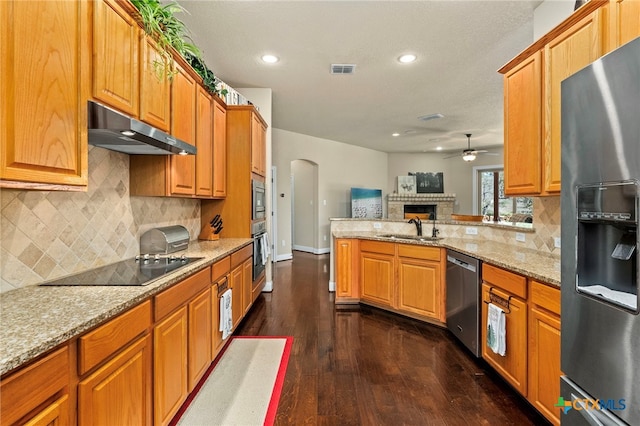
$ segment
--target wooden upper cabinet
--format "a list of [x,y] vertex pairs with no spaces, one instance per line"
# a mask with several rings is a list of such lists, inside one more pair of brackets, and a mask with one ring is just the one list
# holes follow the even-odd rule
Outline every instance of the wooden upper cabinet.
[[140,120],[145,122],[166,132],[170,132],[170,87],[169,74],[171,63],[171,58],[166,55],[162,55],[157,48],[155,42],[140,30],[140,89],[139,116]]
[[550,41],[544,48],[545,76],[544,82],[543,97],[546,101],[544,120],[544,150],[545,154],[544,169],[544,191],[548,193],[559,193],[561,188],[561,81],[588,65],[603,55],[604,50],[602,20],[603,11],[599,9],[593,12]]
[[213,197],[218,198],[222,198],[226,197],[226,165],[227,161],[226,142],[226,107],[219,98],[214,98],[213,109]]
[[0,187],[49,189],[84,190],[88,182],[87,110],[90,76],[90,19],[88,2],[84,0],[47,2],[0,1],[0,24],[3,28],[0,40],[0,146]]
[[139,81],[138,74],[138,63],[139,57],[138,48],[140,28],[134,18],[115,0],[97,0],[92,2],[93,8],[93,97],[101,102],[130,115],[138,116]]
[[640,36],[640,0],[611,0],[610,11],[611,18],[610,23],[610,41],[609,50],[612,50]]
[[252,172],[262,176],[266,176],[266,127],[261,118],[257,114],[253,114],[251,128],[251,158]]
[[504,75],[504,130],[505,134],[504,151],[505,193],[509,195],[533,194],[541,192],[541,136],[542,128],[541,117],[542,113],[541,60],[541,53],[539,50]]
[[196,174],[196,182],[195,195],[210,198],[213,196],[213,178],[212,174],[213,158],[213,101],[212,97],[203,87],[198,85],[196,91],[196,144],[197,150],[195,170]]
[[[196,90],[197,84],[195,78],[188,70],[187,66],[174,62],[176,73],[173,77],[171,103],[172,120],[171,127],[171,135],[192,145],[196,145],[196,130],[195,126],[196,108]],[[195,195],[196,178],[195,174],[196,156],[192,155],[180,156],[174,154],[171,158],[171,169],[170,182],[171,194],[178,195]]]

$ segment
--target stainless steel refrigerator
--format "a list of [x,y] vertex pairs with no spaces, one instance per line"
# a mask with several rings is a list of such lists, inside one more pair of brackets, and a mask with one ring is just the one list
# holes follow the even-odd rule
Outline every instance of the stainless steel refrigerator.
[[558,407],[563,425],[601,424],[624,425],[640,425],[640,344],[638,231],[640,184],[640,37],[606,55],[562,82],[562,181],[561,204],[562,213],[561,284],[562,301],[561,354],[562,379]]

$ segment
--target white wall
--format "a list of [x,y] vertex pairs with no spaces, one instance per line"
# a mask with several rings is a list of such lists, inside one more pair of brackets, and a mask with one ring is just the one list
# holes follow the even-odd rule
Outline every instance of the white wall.
[[448,159],[442,159],[450,154],[415,153],[407,154],[389,154],[387,188],[389,192],[397,191],[397,176],[406,175],[410,172],[443,172],[444,193],[456,193],[456,201],[454,208],[454,213],[469,214],[473,213],[473,193],[474,189],[472,183],[473,167],[485,165],[503,165],[503,152],[502,147],[493,147],[488,150],[499,155],[479,155],[474,162],[466,163],[459,156]]
[[318,196],[317,192],[318,182],[317,176],[318,172],[317,164],[304,160],[295,160],[291,163],[293,190],[293,229],[292,246],[294,250],[300,250],[315,253],[318,246],[317,241],[317,228]]
[[534,10],[534,41],[537,40],[548,32],[574,12],[575,0],[546,0]]
[[[278,259],[286,259],[291,253],[291,191],[290,187],[291,161],[299,159],[308,160],[318,165],[318,194],[317,198],[318,208],[317,212],[318,216],[317,249],[328,253],[331,242],[329,217],[350,217],[350,187],[378,188],[383,190],[383,199],[387,194],[387,154],[382,152],[274,128],[272,133],[273,141],[273,163],[277,168],[278,179],[276,191],[278,195],[277,199]],[[386,215],[386,202],[384,207]]]

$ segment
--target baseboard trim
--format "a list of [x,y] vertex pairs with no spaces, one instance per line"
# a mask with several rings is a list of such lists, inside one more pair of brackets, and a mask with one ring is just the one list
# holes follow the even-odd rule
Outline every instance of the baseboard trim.
[[293,257],[292,253],[288,253],[286,254],[281,254],[277,255],[276,260],[276,262],[288,260],[291,260]]
[[335,281],[329,281],[329,292],[335,292],[336,286],[336,285]]
[[262,289],[262,292],[272,292],[273,290],[273,281],[266,281]]
[[330,248],[317,248],[305,246],[294,245],[292,248],[294,250],[306,252],[318,255],[330,253]]

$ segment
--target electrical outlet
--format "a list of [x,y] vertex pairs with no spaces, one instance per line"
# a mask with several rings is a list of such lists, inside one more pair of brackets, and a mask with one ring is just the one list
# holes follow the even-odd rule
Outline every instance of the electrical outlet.
[[525,234],[517,232],[515,236],[516,241],[523,242],[527,241],[526,240]]
[[373,225],[374,229],[380,229],[382,228],[382,224],[378,222],[374,222]]
[[477,235],[478,233],[478,231],[476,227],[466,227],[466,234],[471,235]]
[[561,237],[554,237],[554,247],[557,248],[561,248]]

